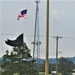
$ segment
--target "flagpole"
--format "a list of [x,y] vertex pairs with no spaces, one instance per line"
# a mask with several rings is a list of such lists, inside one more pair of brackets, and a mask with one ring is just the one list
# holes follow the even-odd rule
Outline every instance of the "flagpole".
[[49,70],[48,67],[49,69],[48,64],[48,58],[49,54],[48,56],[49,50],[49,0],[47,0],[47,6],[46,19],[46,54],[45,67],[45,75],[48,75]]

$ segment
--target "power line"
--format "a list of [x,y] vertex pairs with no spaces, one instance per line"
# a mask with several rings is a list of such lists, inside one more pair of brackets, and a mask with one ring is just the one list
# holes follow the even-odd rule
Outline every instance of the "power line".
[[[8,35],[7,36],[9,35],[14,36],[19,34],[11,34],[1,33],[0,35],[4,36]],[[66,37],[62,36],[63,38],[68,39],[75,40],[75,38],[71,37]],[[23,36],[30,37],[34,37],[34,35],[25,35]],[[40,35],[41,39],[43,37],[47,37],[44,35]],[[53,36],[48,36],[51,37],[53,38]]]
[[63,37],[63,38],[75,40],[75,38],[69,37]]

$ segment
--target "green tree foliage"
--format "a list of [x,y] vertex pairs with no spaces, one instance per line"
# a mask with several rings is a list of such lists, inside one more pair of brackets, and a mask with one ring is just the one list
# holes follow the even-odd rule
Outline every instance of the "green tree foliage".
[[30,53],[30,50],[27,46],[25,42],[23,46],[21,46],[13,47],[13,50],[9,53],[8,49],[6,52],[7,53],[3,55],[3,62],[1,66],[4,70],[5,71],[1,74],[4,75],[13,75],[15,73],[19,73],[19,75],[33,75],[34,69],[36,73],[35,67],[33,70],[34,63],[32,61],[32,57]]
[[73,65],[74,65],[72,61],[70,61],[67,59],[63,57],[62,56],[59,60],[59,65],[58,63],[59,69],[59,71],[64,75],[70,75],[70,74],[73,69]]

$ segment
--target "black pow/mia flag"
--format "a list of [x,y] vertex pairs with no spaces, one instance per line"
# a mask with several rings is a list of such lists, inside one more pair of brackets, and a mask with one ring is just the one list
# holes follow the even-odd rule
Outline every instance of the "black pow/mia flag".
[[5,41],[6,44],[11,46],[15,46],[14,47],[23,45],[23,33],[17,37],[16,40],[11,40],[7,39],[7,41]]

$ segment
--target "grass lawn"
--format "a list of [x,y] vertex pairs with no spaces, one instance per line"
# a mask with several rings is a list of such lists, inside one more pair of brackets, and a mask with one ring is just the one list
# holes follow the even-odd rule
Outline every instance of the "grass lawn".
[[[39,72],[39,75],[45,75],[45,72]],[[50,73],[49,75],[51,75]]]
[[[40,72],[39,75],[45,75],[45,72]],[[18,75],[18,73],[14,73],[16,74],[12,74],[14,75]],[[51,75],[50,73],[49,75]],[[0,74],[1,75],[1,72]],[[60,75],[60,74],[59,73],[59,75]]]

